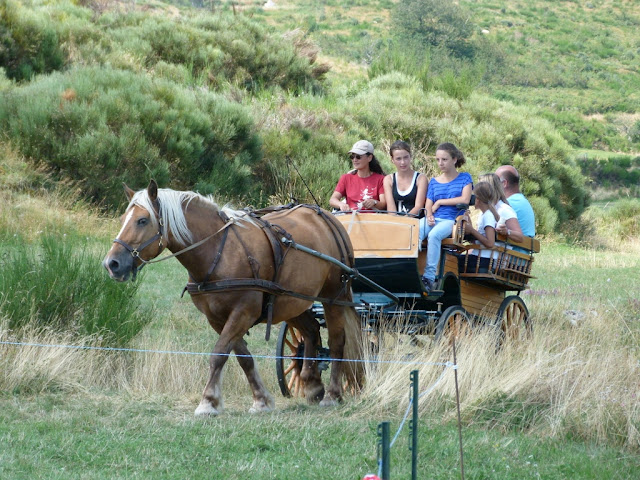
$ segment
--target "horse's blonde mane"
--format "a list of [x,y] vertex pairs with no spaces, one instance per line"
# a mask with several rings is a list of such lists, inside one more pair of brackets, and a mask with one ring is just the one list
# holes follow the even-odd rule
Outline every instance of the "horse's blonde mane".
[[[200,201],[211,206],[213,210],[222,212],[228,217],[233,219],[247,222],[255,225],[254,221],[248,216],[246,211],[236,210],[226,205],[221,209],[211,196],[206,197],[193,191],[178,191],[170,189],[158,189],[158,199],[160,207],[160,215],[164,221],[163,239],[168,243],[168,232],[171,231],[176,241],[183,246],[193,242],[192,234],[187,224],[185,212],[190,202],[194,200]],[[135,192],[126,210],[135,205],[140,206],[148,211],[152,222],[157,228],[158,222],[155,211],[146,189]]]

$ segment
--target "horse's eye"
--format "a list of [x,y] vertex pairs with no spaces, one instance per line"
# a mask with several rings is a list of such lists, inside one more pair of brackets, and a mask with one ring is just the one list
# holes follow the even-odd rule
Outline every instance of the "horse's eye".
[[148,219],[146,218],[140,218],[137,223],[140,226],[144,226],[148,223]]

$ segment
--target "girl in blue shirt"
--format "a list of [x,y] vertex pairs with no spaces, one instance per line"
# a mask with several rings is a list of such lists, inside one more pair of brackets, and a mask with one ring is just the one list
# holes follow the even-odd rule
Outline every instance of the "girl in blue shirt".
[[427,260],[422,279],[426,291],[432,290],[440,254],[442,240],[451,236],[456,217],[463,211],[456,208],[456,204],[469,204],[473,187],[472,178],[469,173],[456,171],[467,161],[456,146],[450,143],[441,143],[436,150],[436,158],[441,174],[430,181],[427,189],[426,216],[420,221],[420,243],[427,237]]

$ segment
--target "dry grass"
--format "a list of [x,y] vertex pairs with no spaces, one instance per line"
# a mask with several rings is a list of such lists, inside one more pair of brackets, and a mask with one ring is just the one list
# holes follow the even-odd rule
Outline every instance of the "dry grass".
[[49,181],[47,172],[37,169],[14,151],[9,144],[0,141],[0,232],[20,235],[24,240],[32,241],[45,230],[74,231],[81,235],[94,236],[107,236],[117,229],[117,219],[106,219],[97,215],[97,209],[78,201],[79,193],[72,188],[61,185],[54,189],[45,189],[44,184],[54,184]]
[[[462,339],[457,347],[458,378],[462,412],[465,421],[507,429],[515,428],[550,437],[574,434],[582,438],[625,446],[633,450],[640,448],[640,370],[637,347],[640,342],[618,312],[593,310],[582,318],[569,320],[564,313],[564,305],[556,299],[536,301],[534,318],[537,333],[527,344],[507,346],[496,354],[494,335],[487,329],[478,331],[470,338]],[[0,390],[32,392],[56,390],[84,391],[114,389],[135,397],[161,394],[189,400],[195,407],[207,376],[207,360],[204,356],[161,353],[127,353],[0,345]],[[410,371],[419,370],[420,391],[434,390],[420,398],[420,414],[429,418],[436,414],[447,420],[455,417],[454,370],[441,364],[453,360],[450,345],[434,342],[430,336],[418,337],[418,343],[403,335],[385,334],[382,339],[379,355],[367,365],[365,388],[359,396],[348,400],[351,414],[357,416],[401,415],[408,406]],[[236,362],[232,359],[227,365],[224,387],[227,409],[242,411],[248,407],[250,398],[246,382]],[[168,330],[162,338],[149,339],[138,347],[150,350],[179,351],[175,331]],[[79,344],[64,334],[26,332],[22,341],[49,344]],[[272,393],[278,394],[271,360],[259,359],[261,372]],[[296,401],[279,398],[278,408]],[[5,330],[0,332],[0,340],[6,341],[11,335]],[[91,346],[91,340],[87,339],[79,345]]]

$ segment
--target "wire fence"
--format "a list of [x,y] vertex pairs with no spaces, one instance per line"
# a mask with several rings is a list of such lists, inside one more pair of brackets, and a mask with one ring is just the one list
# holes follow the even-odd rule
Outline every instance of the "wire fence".
[[[165,350],[134,348],[104,347],[85,345],[55,344],[51,344],[32,342],[6,341],[0,341],[0,345],[24,347],[59,348],[65,349],[86,350],[121,352],[144,353],[193,356],[208,356],[239,357],[267,359],[277,360],[281,359],[288,360],[318,360],[318,358],[310,358],[302,356],[294,356],[290,355],[282,356],[274,355],[256,354],[240,355],[233,353],[197,352],[174,350]],[[427,362],[416,360],[398,358],[386,360],[374,359],[324,359],[333,362],[365,363],[378,364],[423,365],[438,366],[448,367],[452,366],[452,362]]]
[[[213,356],[258,358],[272,360],[318,360],[316,358],[288,355],[284,356],[274,355],[240,355],[233,353],[227,353],[198,352],[179,350],[167,350],[136,348],[114,347],[104,347],[92,345],[79,345],[55,343],[46,343],[0,340],[0,345],[19,347],[51,348],[76,350],[149,354],[189,356]],[[372,358],[368,359],[324,359],[324,360],[359,363],[404,365],[444,367],[441,373],[435,381],[416,396],[410,396],[406,410],[392,439],[388,445],[388,449],[393,448],[404,427],[415,402],[433,392],[438,385],[442,382],[449,369],[457,370],[458,366],[455,362],[430,362],[419,360],[409,359],[405,358],[387,359]],[[383,474],[384,464],[382,455],[378,454],[378,477],[383,479],[388,477]],[[416,424],[412,428],[417,429]]]

